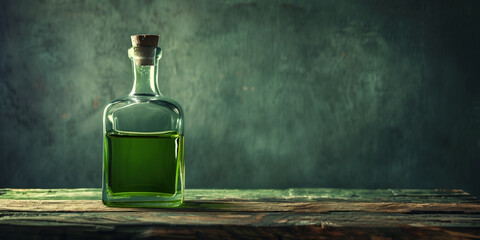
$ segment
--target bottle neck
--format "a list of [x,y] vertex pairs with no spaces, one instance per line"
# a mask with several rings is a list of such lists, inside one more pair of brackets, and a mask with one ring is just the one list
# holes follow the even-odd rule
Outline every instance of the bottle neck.
[[134,82],[134,85],[130,94],[130,95],[151,96],[160,96],[162,95],[158,88],[157,84],[158,72],[158,63],[161,57],[161,49],[156,47],[133,47],[128,50],[129,57],[132,61]]
[[158,73],[157,60],[154,65],[142,65],[138,64],[134,61],[132,61],[133,68],[134,84],[130,95],[138,95],[155,96],[162,95],[158,88],[157,83]]

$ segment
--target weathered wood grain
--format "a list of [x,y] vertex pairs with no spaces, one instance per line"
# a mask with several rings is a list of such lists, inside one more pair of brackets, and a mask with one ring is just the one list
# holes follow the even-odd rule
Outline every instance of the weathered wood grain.
[[[271,201],[300,201],[304,202],[313,201],[352,201],[377,202],[381,201],[386,202],[441,202],[446,203],[475,202],[479,202],[477,198],[462,190],[436,189],[432,190],[406,189],[345,189],[323,188],[295,188],[291,189],[251,189],[247,190],[231,189],[186,189],[185,200],[241,200],[248,201],[252,200]],[[15,199],[19,200],[23,199],[34,200],[101,200],[101,189],[91,188],[67,189],[11,189],[5,188],[0,190],[0,199]]]
[[472,228],[460,228],[418,227],[400,226],[388,228],[380,227],[348,227],[342,228],[313,225],[308,225],[281,227],[262,227],[240,226],[219,227],[214,225],[198,227],[180,226],[151,226],[147,225],[133,226],[106,227],[90,226],[65,226],[61,227],[51,226],[30,226],[27,233],[24,226],[14,226],[6,227],[0,225],[0,232],[9,239],[14,239],[18,240],[25,239],[98,239],[106,240],[111,239],[213,239],[335,239],[356,239],[381,240],[404,239],[423,239],[427,240],[438,239],[455,239],[460,240],[475,239],[479,239],[478,229]]
[[64,213],[37,215],[30,213],[18,213],[0,218],[0,230],[4,236],[12,236],[18,239],[44,238],[49,239],[55,238],[84,239],[191,239],[195,238],[208,239],[319,239],[468,239],[480,239],[480,232],[478,223],[474,223],[475,217],[455,214],[446,216],[437,214],[421,214],[417,215],[403,214],[392,214],[343,212],[324,214],[276,213],[214,213],[152,212],[136,212],[128,213],[114,212],[102,213]]
[[101,193],[99,189],[0,189],[0,239],[177,239],[308,239],[480,239],[480,204],[476,198],[461,190],[392,190],[315,189],[253,190],[191,189],[187,191],[185,204],[181,208],[163,209],[131,208],[113,208],[104,206],[101,202]]
[[26,211],[49,212],[147,212],[158,211],[205,212],[298,212],[324,213],[325,212],[346,212],[350,211],[363,212],[406,213],[463,213],[480,214],[480,204],[472,203],[412,203],[390,202],[335,202],[331,201],[327,202],[305,202],[241,201],[210,200],[200,201],[187,200],[181,208],[169,209],[135,208],[123,208],[107,207],[99,200],[24,200],[0,199],[0,211]]
[[409,214],[364,212],[366,213],[350,212],[310,213],[286,212],[184,212],[155,211],[151,212],[61,212],[49,213],[27,212],[10,212],[1,214],[0,225],[51,226],[63,226],[67,225],[111,227],[128,225],[132,226],[141,225],[167,225],[171,226],[180,225],[200,227],[210,225],[225,226],[248,226],[279,227],[309,225],[315,225],[333,227],[395,227],[401,226],[420,227],[424,226],[437,227],[479,227],[478,216],[466,214]]

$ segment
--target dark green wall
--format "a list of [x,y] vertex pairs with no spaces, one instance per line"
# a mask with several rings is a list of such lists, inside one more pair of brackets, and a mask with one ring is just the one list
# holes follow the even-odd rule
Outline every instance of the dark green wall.
[[164,94],[182,102],[186,115],[186,156],[187,188],[276,188],[299,187],[388,188],[461,188],[480,195],[480,63],[480,38],[479,1],[335,1],[65,1],[20,1],[0,1],[0,187],[100,187],[102,160],[102,111],[108,102],[129,92],[132,85],[130,61],[126,56],[131,34],[156,33],[161,35],[160,45],[164,51],[159,74],[159,84]]

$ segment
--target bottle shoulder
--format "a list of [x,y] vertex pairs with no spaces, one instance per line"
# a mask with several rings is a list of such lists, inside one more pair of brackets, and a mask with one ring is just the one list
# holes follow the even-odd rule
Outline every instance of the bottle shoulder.
[[162,96],[127,96],[116,99],[106,106],[104,113],[104,131],[107,132],[111,130],[133,132],[156,132],[175,131],[183,135],[184,118],[182,109],[178,102]]
[[105,114],[110,113],[121,110],[122,111],[136,109],[145,109],[145,111],[159,110],[163,109],[167,109],[176,113],[179,115],[183,116],[183,109],[180,104],[176,101],[170,98],[162,96],[138,96],[126,95],[128,96],[121,97],[109,103],[105,108]]

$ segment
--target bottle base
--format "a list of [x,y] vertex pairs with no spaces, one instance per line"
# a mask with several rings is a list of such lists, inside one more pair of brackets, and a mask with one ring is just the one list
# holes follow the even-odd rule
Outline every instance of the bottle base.
[[142,196],[134,195],[132,197],[132,193],[127,194],[114,194],[116,195],[104,194],[102,200],[103,204],[110,207],[127,207],[150,208],[171,208],[180,207],[183,203],[183,194],[178,193],[170,197],[155,196],[149,195]]
[[147,201],[149,202],[141,201],[110,201],[102,200],[103,204],[109,207],[123,207],[128,208],[132,207],[137,208],[173,208],[180,207],[183,203],[184,202],[180,200],[172,201]]

